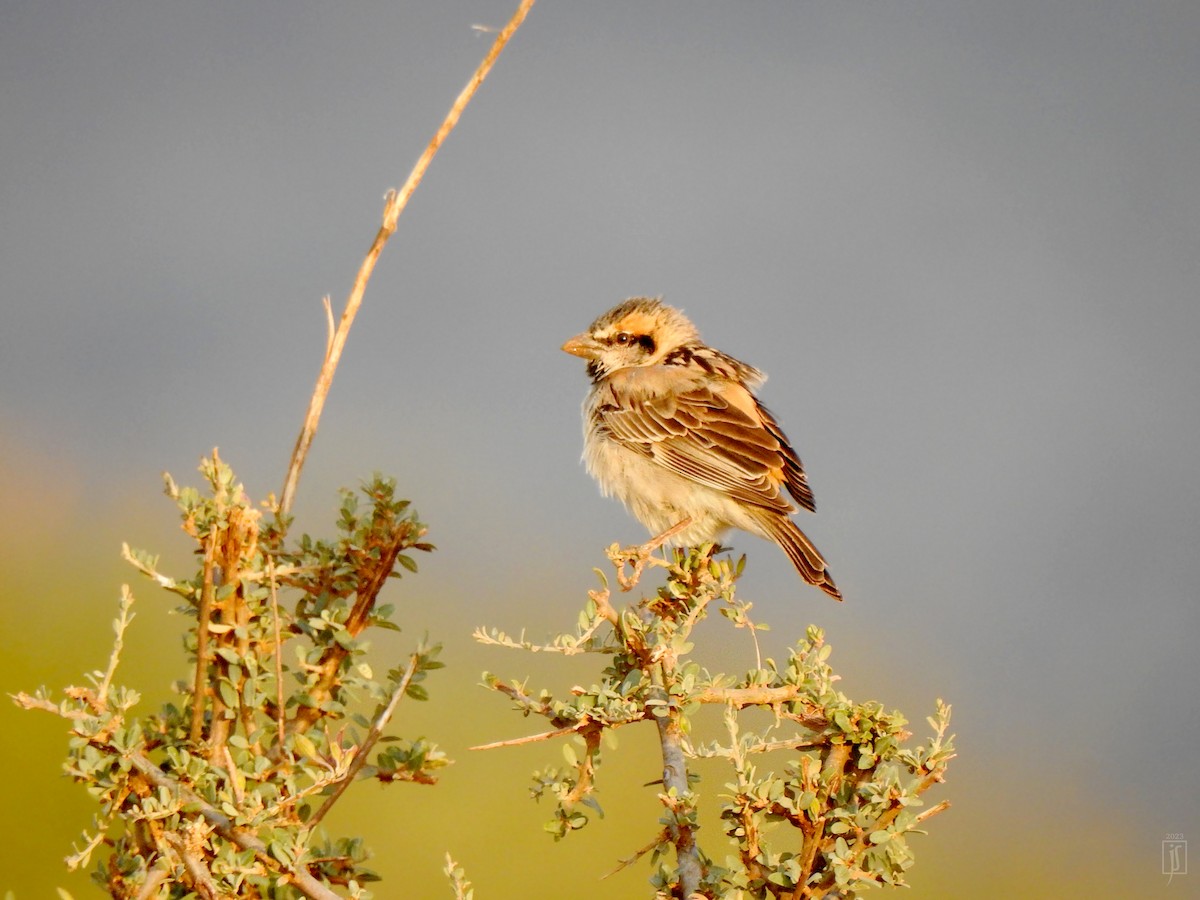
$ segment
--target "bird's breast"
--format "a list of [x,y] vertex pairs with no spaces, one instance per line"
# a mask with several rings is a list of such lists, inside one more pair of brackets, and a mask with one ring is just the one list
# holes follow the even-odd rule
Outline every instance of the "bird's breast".
[[648,455],[605,436],[602,429],[590,429],[585,436],[584,462],[588,471],[595,479],[604,495],[616,497],[652,534],[659,534],[688,517],[693,524],[674,538],[673,544],[692,546],[717,539],[731,526],[753,530],[745,511],[727,495],[685,478],[658,464]]

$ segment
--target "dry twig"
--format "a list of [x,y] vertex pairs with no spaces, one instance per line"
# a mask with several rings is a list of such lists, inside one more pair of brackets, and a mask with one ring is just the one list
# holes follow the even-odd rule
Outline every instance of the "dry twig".
[[418,666],[420,656],[415,653],[411,655],[409,664],[402,677],[393,690],[387,704],[372,723],[369,731],[361,746],[356,752],[346,772],[336,783],[334,790],[307,824],[308,829],[314,828],[321,821],[332,806],[341,796],[366,763],[370,752],[381,737],[399,702],[406,693]]
[[388,192],[380,228],[361,265],[338,325],[328,342],[325,357],[310,402],[302,429],[297,439],[279,501],[279,513],[285,517],[291,510],[301,471],[317,429],[320,416],[351,326],[361,304],[366,287],[381,252],[396,229],[399,216],[422,179],[434,157],[512,36],[523,22],[535,0],[522,0],[511,20],[497,35],[493,45],[453,104],[448,114],[412,170],[402,189]]

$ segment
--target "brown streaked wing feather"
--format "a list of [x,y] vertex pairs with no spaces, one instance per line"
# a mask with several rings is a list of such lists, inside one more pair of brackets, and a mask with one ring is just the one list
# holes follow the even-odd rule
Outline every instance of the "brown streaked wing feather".
[[596,410],[603,426],[613,438],[651,456],[656,462],[684,477],[723,492],[742,502],[786,515],[792,509],[779,490],[786,481],[789,461],[782,442],[765,426],[765,421],[747,414],[739,406],[759,411],[752,397],[740,384],[724,385],[724,392],[743,392],[746,397],[734,396],[737,406],[709,387],[698,387],[682,394],[642,397],[635,391],[613,391],[619,403]]
[[759,409],[765,427],[779,443],[784,463],[784,475],[786,487],[794,499],[804,508],[812,512],[816,511],[814,495],[809,485],[801,460],[772,414],[760,404]]

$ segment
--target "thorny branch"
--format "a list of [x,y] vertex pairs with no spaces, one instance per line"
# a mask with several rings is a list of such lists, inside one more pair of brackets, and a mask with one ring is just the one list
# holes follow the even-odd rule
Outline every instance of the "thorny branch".
[[[480,642],[535,652],[553,649],[606,654],[613,657],[597,685],[571,687],[572,698],[555,699],[547,690],[531,695],[524,685],[485,675],[487,686],[512,698],[518,710],[546,718],[554,730],[482,745],[475,750],[520,745],[568,735],[586,735],[586,754],[567,753],[571,767],[535,773],[534,796],[550,792],[558,801],[555,820],[547,826],[558,838],[585,825],[587,816],[571,806],[583,801],[599,810],[592,796],[602,730],[654,719],[663,762],[662,829],[652,843],[622,862],[622,868],[648,852],[675,849],[675,868],[660,864],[652,879],[660,897],[720,897],[737,890],[745,896],[818,900],[872,884],[901,884],[912,857],[904,839],[923,821],[947,808],[945,801],[917,815],[921,794],[940,778],[953,755],[952,738],[944,734],[951,710],[939,700],[934,737],[925,747],[910,750],[901,746],[910,736],[899,713],[886,713],[879,703],[854,703],[832,687],[838,679],[826,662],[829,652],[820,629],[811,626],[783,666],[755,654],[756,667],[739,679],[710,674],[690,659],[692,631],[715,602],[735,627],[755,627],[746,616],[751,604],[735,599],[733,587],[743,563],[714,560],[709,545],[661,560],[652,554],[665,541],[661,536],[645,545],[607,550],[622,591],[633,590],[648,565],[667,568],[667,584],[628,608],[615,609],[609,587],[593,590],[574,634],[560,634],[544,645],[510,639],[497,630],[475,632]],[[688,769],[688,757],[725,758],[733,764],[737,784],[722,806],[723,827],[737,847],[732,869],[704,855],[697,844],[697,800]],[[687,739],[696,710],[714,704],[724,704],[731,742],[696,747]],[[764,733],[738,733],[738,712],[748,706],[771,711],[775,720]],[[780,851],[770,822],[785,823],[796,829],[794,843]],[[780,768],[759,756],[774,751],[790,751],[792,760]],[[603,622],[613,626],[612,638],[595,637]]]

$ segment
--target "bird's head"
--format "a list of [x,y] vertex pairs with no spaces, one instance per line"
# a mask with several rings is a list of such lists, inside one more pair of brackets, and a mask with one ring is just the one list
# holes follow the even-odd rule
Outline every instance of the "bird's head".
[[681,311],[666,305],[656,298],[632,298],[615,307],[596,319],[586,331],[568,340],[562,347],[564,351],[588,360],[588,371],[593,380],[599,380],[611,373],[625,368],[656,365],[669,353],[688,344],[699,342],[699,335],[694,325]]

